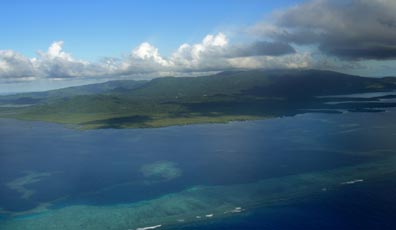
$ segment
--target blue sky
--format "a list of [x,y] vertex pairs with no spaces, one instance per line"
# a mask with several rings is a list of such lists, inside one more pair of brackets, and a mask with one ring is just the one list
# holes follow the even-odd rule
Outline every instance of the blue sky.
[[156,0],[134,1],[115,0],[103,1],[77,1],[73,0],[65,1],[6,0],[1,2],[0,27],[4,36],[0,36],[0,49],[11,49],[22,53],[28,56],[34,56],[37,50],[46,50],[53,41],[61,40],[65,41],[64,48],[78,58],[92,60],[107,56],[116,56],[127,52],[134,47],[145,41],[152,43],[165,55],[169,55],[173,51],[182,43],[193,43],[198,42],[207,34],[250,25],[260,20],[275,9],[294,4],[296,0],[265,1],[261,0],[224,0],[220,1],[206,0],[185,1],[179,0],[162,1]]
[[198,76],[227,70],[244,69],[299,69],[303,68],[324,69],[364,76],[396,76],[396,0],[280,0],[276,1],[254,0],[161,0],[129,1],[121,0],[97,1],[89,0],[85,1],[1,0],[0,5],[2,12],[0,16],[0,93],[20,91],[36,91],[117,79],[147,79],[164,76]]

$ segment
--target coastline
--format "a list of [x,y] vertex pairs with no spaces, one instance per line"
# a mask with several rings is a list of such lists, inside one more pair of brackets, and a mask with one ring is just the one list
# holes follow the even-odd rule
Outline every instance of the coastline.
[[276,118],[281,116],[241,116],[235,116],[209,117],[195,117],[187,118],[183,117],[179,118],[163,118],[155,119],[147,123],[125,124],[115,127],[107,126],[103,123],[94,125],[77,123],[72,123],[65,121],[49,119],[35,118],[15,116],[3,116],[2,117],[0,113],[0,118],[7,119],[13,119],[22,121],[39,122],[45,122],[49,123],[58,124],[70,129],[85,131],[85,130],[108,129],[137,129],[156,128],[160,128],[176,126],[183,126],[205,124],[226,124],[232,122],[254,121],[261,120],[271,119]]
[[[167,194],[151,200],[146,200],[133,203],[104,206],[74,205],[64,207],[57,209],[49,209],[44,212],[29,215],[14,217],[0,222],[0,227],[5,230],[12,229],[39,229],[43,230],[50,229],[60,225],[66,230],[82,227],[86,229],[135,229],[153,226],[162,225],[161,229],[167,229],[173,226],[225,218],[251,211],[257,208],[262,208],[294,203],[311,196],[342,189],[347,186],[356,186],[352,182],[357,180],[361,183],[366,183],[394,172],[393,164],[396,160],[394,157],[387,160],[340,168],[332,170],[300,174],[268,179],[246,184],[207,186],[198,186],[175,193]],[[232,210],[241,210],[236,213]],[[145,215],[144,219],[140,218]]]

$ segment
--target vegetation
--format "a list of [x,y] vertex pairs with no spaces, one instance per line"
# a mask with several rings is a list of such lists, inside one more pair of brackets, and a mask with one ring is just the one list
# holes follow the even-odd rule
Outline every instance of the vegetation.
[[[381,98],[375,98],[365,99],[364,103],[351,103],[325,104],[329,101],[358,101],[362,98],[322,98],[317,96],[328,95],[388,91],[396,89],[396,78],[367,78],[348,75],[329,71],[307,70],[295,70],[257,71],[241,71],[223,72],[212,76],[178,78],[172,77],[157,78],[150,81],[116,81],[37,93],[29,93],[0,97],[0,116],[30,120],[37,120],[67,124],[83,129],[108,128],[126,128],[155,127],[201,123],[259,119],[270,117],[292,115],[310,110],[333,112],[342,109],[353,111],[365,111],[371,108],[383,108],[396,106],[396,103],[380,103]],[[15,108],[11,105],[30,105]]]

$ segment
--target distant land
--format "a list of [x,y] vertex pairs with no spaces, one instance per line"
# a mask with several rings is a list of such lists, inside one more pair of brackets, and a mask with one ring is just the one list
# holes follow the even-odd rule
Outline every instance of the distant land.
[[387,92],[396,90],[396,77],[371,78],[349,75],[331,71],[311,70],[275,70],[267,71],[255,70],[253,71],[228,71],[209,76],[193,77],[165,77],[139,81],[129,80],[111,81],[103,83],[72,87],[50,91],[0,96],[0,117],[51,122],[67,124],[79,129],[122,128],[144,128],[203,123],[217,123],[234,121],[264,119],[272,117],[289,116],[307,112],[317,112],[338,113],[342,111],[359,112],[380,112],[389,107],[396,107],[396,103],[383,100],[396,98],[394,95],[365,98],[357,97],[327,97],[331,95],[338,95],[377,92]]

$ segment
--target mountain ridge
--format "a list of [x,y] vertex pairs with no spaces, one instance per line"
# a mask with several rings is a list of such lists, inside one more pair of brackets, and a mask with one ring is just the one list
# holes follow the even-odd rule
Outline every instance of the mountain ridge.
[[[229,71],[207,76],[195,77],[168,77],[156,78],[149,81],[136,81],[132,80],[114,81],[89,85],[73,87],[43,92],[0,97],[0,105],[4,104],[0,110],[0,116],[14,118],[32,120],[38,120],[76,125],[85,128],[105,128],[156,127],[182,124],[216,122],[225,122],[233,120],[247,120],[297,114],[308,109],[334,110],[345,109],[360,111],[374,107],[374,104],[362,103],[346,106],[342,104],[337,106],[331,105],[326,105],[324,99],[319,99],[318,96],[386,91],[396,90],[396,78],[372,78],[356,76],[329,71],[309,70],[272,70],[268,71],[254,70],[252,71]],[[20,105],[28,104],[18,108],[11,108],[6,106],[13,103]],[[380,107],[388,107],[394,105],[381,103]],[[380,98],[373,98],[372,101],[379,102]]]

